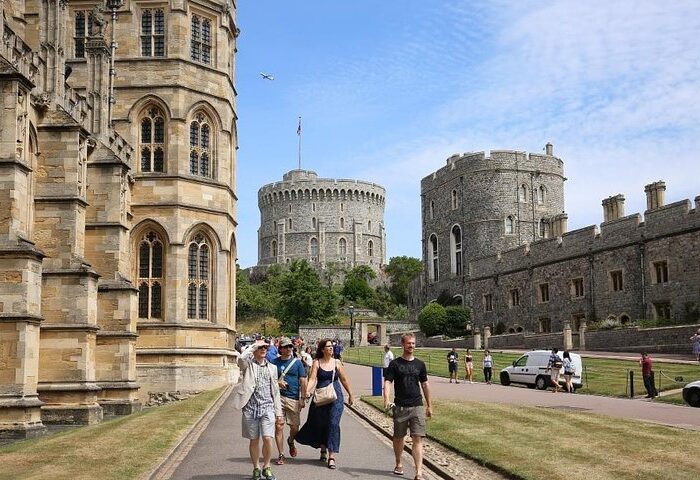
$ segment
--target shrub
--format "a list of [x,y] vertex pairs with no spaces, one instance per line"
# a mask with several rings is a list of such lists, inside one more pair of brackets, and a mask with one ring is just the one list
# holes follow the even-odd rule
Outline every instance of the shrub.
[[471,318],[471,311],[467,308],[456,306],[450,306],[445,308],[446,314],[444,334],[450,337],[455,337],[464,336],[466,333],[466,327]]
[[432,336],[442,334],[444,331],[447,314],[444,307],[437,303],[433,302],[425,306],[420,312],[418,316],[418,321],[421,331],[428,336]]
[[494,334],[496,335],[500,335],[505,333],[506,332],[506,328],[505,324],[501,321],[500,321],[496,324]]

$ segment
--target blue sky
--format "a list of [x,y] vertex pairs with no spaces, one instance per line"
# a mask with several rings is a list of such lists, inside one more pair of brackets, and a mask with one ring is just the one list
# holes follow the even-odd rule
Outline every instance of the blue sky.
[[[242,32],[238,43],[237,76],[239,128],[238,177],[238,231],[239,263],[243,268],[257,263],[258,189],[297,167],[297,116],[303,116],[303,166],[326,178],[355,178],[379,183],[386,188],[387,259],[399,255],[420,256],[420,179],[441,167],[452,153],[506,149],[540,152],[549,140],[566,165],[566,205],[570,230],[602,222],[601,199],[622,192],[626,197],[626,214],[645,210],[644,184],[663,179],[667,183],[667,202],[696,197],[700,189],[700,2],[621,1],[553,2],[540,1],[308,0],[289,2],[274,0],[238,0],[238,21]],[[260,79],[259,71],[274,74],[274,82]]]

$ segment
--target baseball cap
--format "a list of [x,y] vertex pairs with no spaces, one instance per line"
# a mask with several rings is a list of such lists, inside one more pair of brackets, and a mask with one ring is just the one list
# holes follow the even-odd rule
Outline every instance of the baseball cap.
[[256,343],[252,344],[252,350],[254,351],[261,347],[263,347],[268,348],[270,344],[265,341],[265,343],[256,344],[258,343]]
[[279,343],[279,346],[282,347],[289,346],[293,346],[293,343],[289,337],[282,337]]

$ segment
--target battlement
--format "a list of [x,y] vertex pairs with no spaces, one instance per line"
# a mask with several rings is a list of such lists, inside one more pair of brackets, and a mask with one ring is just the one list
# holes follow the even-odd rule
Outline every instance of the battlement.
[[265,185],[258,190],[258,200],[259,206],[268,205],[279,202],[287,202],[291,200],[334,200],[363,201],[380,205],[384,205],[385,199],[385,188],[375,183],[353,179],[341,179],[319,178],[315,172],[302,170],[294,170],[284,174],[283,180]]
[[526,269],[535,266],[602,251],[607,251],[630,244],[641,243],[661,237],[682,233],[689,230],[700,230],[700,195],[695,199],[697,207],[693,209],[690,200],[683,200],[645,212],[643,221],[639,213],[602,223],[600,227],[593,225],[566,233],[559,237],[541,240],[493,255],[481,258],[471,262],[469,271],[472,279],[477,279],[516,270]]
[[539,174],[553,174],[563,177],[563,161],[552,155],[511,150],[490,150],[488,157],[485,152],[473,152],[461,154],[454,154],[447,158],[445,166],[423,178],[421,182],[422,191],[431,189],[458,176],[469,175],[482,171],[494,172],[503,171],[516,171],[531,172]]

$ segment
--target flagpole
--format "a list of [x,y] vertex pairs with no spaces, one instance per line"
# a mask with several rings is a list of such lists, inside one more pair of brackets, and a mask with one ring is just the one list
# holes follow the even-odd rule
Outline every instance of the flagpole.
[[302,131],[301,120],[301,116],[299,116],[299,120],[297,132],[298,136],[298,169],[301,170],[301,156],[302,136],[301,138]]

